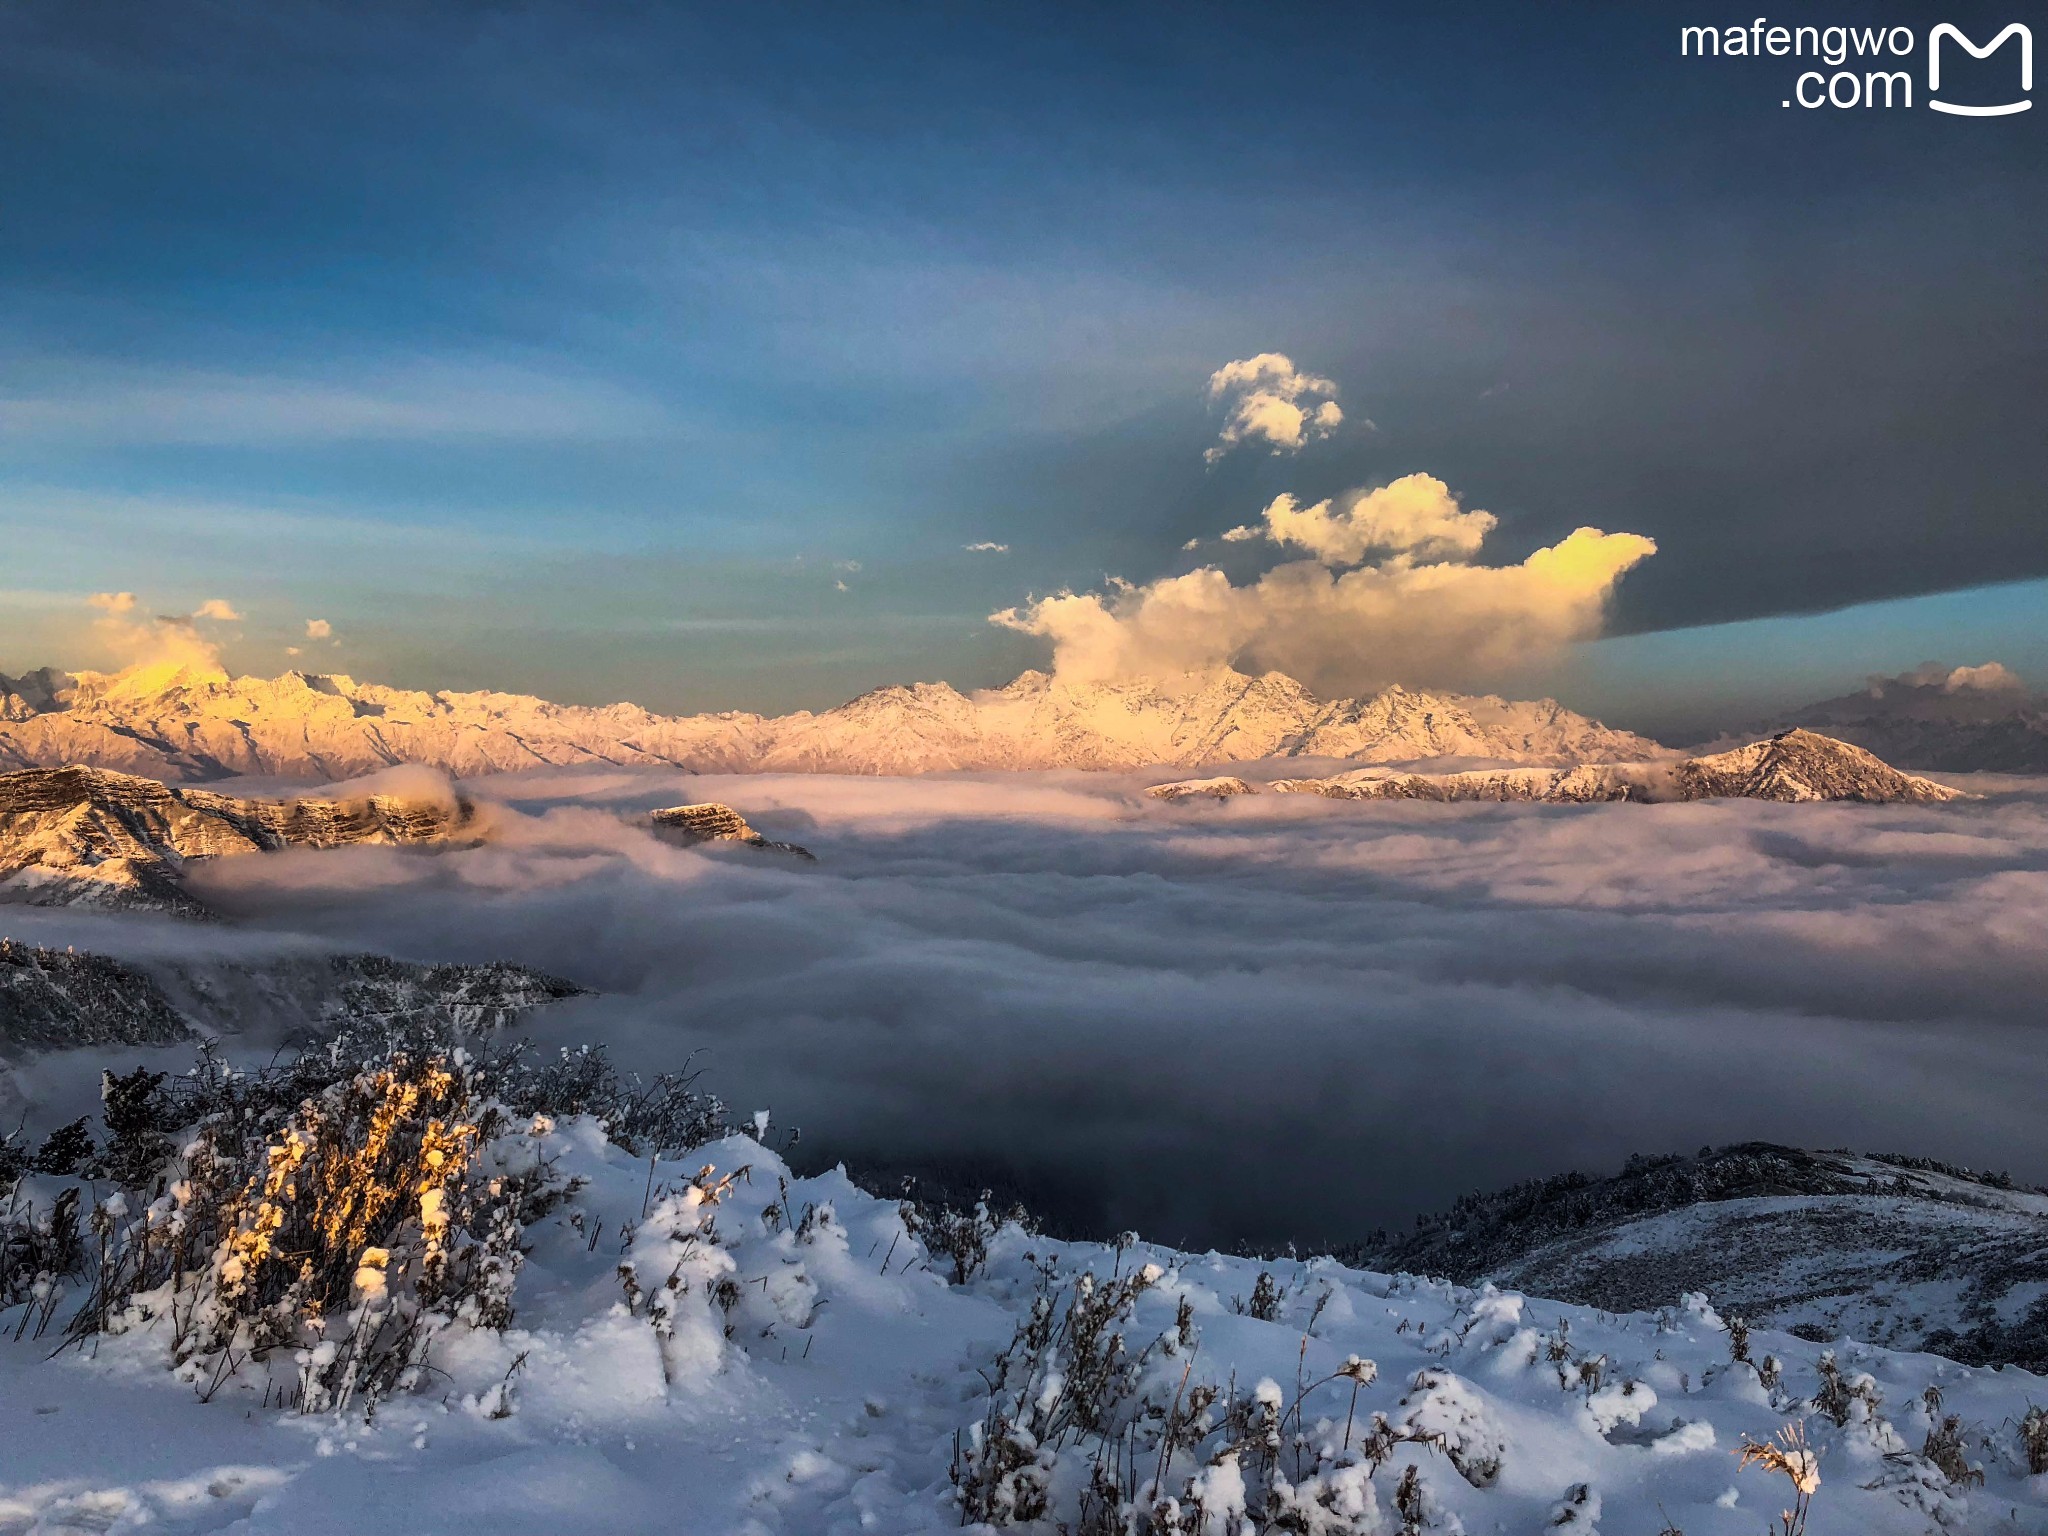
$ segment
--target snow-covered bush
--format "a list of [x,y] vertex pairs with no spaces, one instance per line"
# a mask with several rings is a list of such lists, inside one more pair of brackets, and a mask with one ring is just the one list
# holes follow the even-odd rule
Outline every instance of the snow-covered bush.
[[2031,1403],[2019,1422],[2018,1435],[2029,1474],[2037,1476],[2048,1472],[2048,1409]]
[[933,1257],[946,1257],[952,1268],[951,1282],[964,1286],[987,1262],[990,1242],[1008,1225],[1027,1232],[1036,1229],[1031,1217],[1020,1204],[998,1217],[988,1206],[993,1193],[985,1189],[971,1210],[960,1211],[942,1203],[912,1198],[907,1187],[899,1206],[906,1233],[921,1243]]
[[[1197,1378],[1193,1308],[1183,1295],[1170,1326],[1136,1349],[1125,1342],[1139,1306],[1169,1279],[1156,1265],[1105,1281],[1084,1272],[1062,1290],[1047,1263],[1029,1310],[1010,1343],[984,1374],[990,1389],[986,1411],[957,1438],[951,1476],[963,1519],[1004,1527],[1046,1520],[1078,1536],[1385,1536],[1430,1528],[1441,1511],[1413,1462],[1404,1466],[1388,1509],[1374,1476],[1403,1446],[1446,1452],[1454,1443],[1468,1465],[1498,1468],[1501,1444],[1478,1423],[1483,1416],[1436,1378],[1402,1418],[1357,1414],[1359,1391],[1377,1380],[1377,1365],[1354,1354],[1314,1381],[1297,1378],[1291,1393],[1270,1377],[1251,1385]],[[1320,1389],[1349,1387],[1342,1415],[1307,1420],[1306,1404]]]
[[[62,1146],[23,1161],[0,1217],[0,1308],[25,1303],[15,1331],[43,1331],[67,1293],[73,1301],[66,1338],[150,1330],[161,1335],[170,1365],[209,1398],[228,1380],[253,1373],[273,1400],[308,1411],[375,1402],[417,1385],[435,1339],[448,1328],[502,1330],[509,1322],[524,1228],[572,1190],[540,1149],[554,1123],[543,1110],[565,1098],[608,1114],[648,1141],[723,1128],[717,1103],[692,1092],[687,1077],[622,1084],[597,1052],[577,1059],[574,1071],[531,1067],[520,1050],[475,1050],[443,1028],[370,1023],[260,1072],[237,1072],[209,1048],[190,1072],[174,1079],[142,1070],[103,1077],[105,1144],[69,1126]],[[113,1192],[91,1200],[75,1180],[24,1195],[24,1175],[84,1175]]]
[[1951,1414],[1943,1417],[1930,1431],[1924,1443],[1921,1455],[1937,1469],[1950,1484],[1960,1487],[1981,1486],[1985,1480],[1984,1471],[1968,1460],[1961,1417]]
[[1840,1369],[1834,1351],[1828,1350],[1820,1354],[1816,1367],[1820,1379],[1817,1390],[1809,1401],[1811,1408],[1828,1416],[1838,1426],[1845,1426],[1855,1419],[1865,1422],[1875,1419],[1882,1401],[1876,1381],[1866,1372],[1847,1377]]
[[[67,1332],[75,1340],[101,1331],[138,1296],[167,1284],[212,1285],[218,1294],[198,1316],[188,1294],[176,1314],[177,1355],[186,1364],[202,1355],[231,1371],[306,1331],[284,1318],[296,1306],[322,1319],[314,1374],[339,1379],[413,1329],[399,1320],[421,1288],[430,1314],[466,1301],[477,1325],[500,1327],[504,1305],[489,1298],[516,1265],[517,1225],[534,1215],[531,1179],[485,1176],[475,1159],[509,1125],[588,1114],[617,1146],[647,1157],[705,1144],[729,1130],[723,1103],[695,1090],[695,1073],[621,1077],[599,1047],[536,1061],[524,1047],[471,1038],[445,1020],[362,1018],[322,1043],[257,1071],[240,1071],[207,1044],[190,1071],[175,1077],[142,1069],[102,1075],[104,1141],[81,1119],[54,1131],[35,1152],[0,1142],[0,1309],[34,1300],[15,1328],[41,1333],[67,1295],[78,1303]],[[338,1337],[327,1321],[345,1313],[366,1323],[355,1289],[359,1272],[366,1288],[383,1272],[387,1299],[375,1338]],[[418,1228],[393,1249],[380,1236],[401,1205]],[[440,1159],[431,1178],[389,1160],[413,1155]],[[111,1197],[94,1205],[76,1180],[115,1186]],[[286,1255],[311,1273],[282,1278]],[[213,1301],[241,1318],[228,1328]],[[439,1198],[443,1208],[430,1213],[413,1206]]]
[[267,1373],[282,1359],[296,1368],[279,1395],[305,1412],[338,1408],[361,1396],[366,1406],[416,1385],[435,1336],[449,1326],[502,1329],[509,1321],[523,1225],[565,1192],[539,1159],[512,1173],[485,1150],[513,1130],[508,1112],[492,1097],[488,1071],[459,1051],[418,1051],[400,1045],[303,1100],[274,1126],[221,1114],[203,1121],[172,1165],[169,1187],[132,1222],[101,1265],[93,1296],[73,1324],[75,1334],[163,1326],[173,1366],[208,1398],[245,1366]]

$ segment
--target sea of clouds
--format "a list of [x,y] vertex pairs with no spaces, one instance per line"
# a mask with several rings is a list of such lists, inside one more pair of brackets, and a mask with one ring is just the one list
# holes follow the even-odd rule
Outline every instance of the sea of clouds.
[[[47,942],[68,922],[94,948],[329,943],[433,960],[516,959],[598,990],[535,1017],[536,1040],[604,1039],[625,1065],[658,1071],[695,1054],[710,1089],[804,1131],[795,1159],[1024,1195],[1063,1225],[1196,1243],[1338,1242],[1478,1187],[1740,1138],[1911,1152],[2047,1179],[2048,792],[2038,781],[1948,808],[1754,804],[1568,807],[1353,803],[1275,796],[1179,806],[1144,799],[1139,779],[1072,774],[926,779],[651,776],[609,771],[526,776],[470,786],[499,804],[487,843],[454,852],[362,849],[223,860],[194,877],[226,927],[43,916]],[[732,845],[702,852],[662,844],[638,825],[648,807],[706,798],[733,802],[766,834],[809,845],[818,863]]]

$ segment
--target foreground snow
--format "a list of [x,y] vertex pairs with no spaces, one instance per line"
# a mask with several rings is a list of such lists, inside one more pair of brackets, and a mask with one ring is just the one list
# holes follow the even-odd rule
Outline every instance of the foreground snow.
[[[164,1339],[147,1326],[48,1359],[52,1340],[0,1340],[0,1531],[521,1532],[907,1532],[960,1526],[947,1468],[985,1414],[992,1363],[1038,1295],[1042,1263],[1062,1288],[1087,1269],[1104,1281],[1158,1267],[1124,1329],[1132,1350],[1173,1333],[1161,1378],[1258,1394],[1269,1379],[1286,1399],[1360,1355],[1377,1363],[1376,1380],[1356,1393],[1342,1377],[1309,1393],[1301,1432],[1329,1443],[1378,1414],[1440,1443],[1398,1443],[1374,1475],[1345,1490],[1350,1522],[1302,1529],[1399,1532],[1395,1490],[1406,1468],[1423,1531],[1757,1534],[1787,1501],[1784,1477],[1737,1467],[1736,1450],[1804,1417],[1822,1453],[1810,1528],[1815,1536],[2048,1529],[2048,1476],[2027,1476],[2016,1424],[2048,1382],[1842,1342],[1834,1347],[1851,1393],[1843,1426],[1811,1408],[1824,1346],[1758,1330],[1748,1352],[1783,1362],[1775,1391],[1730,1358],[1731,1337],[1703,1301],[1624,1316],[1316,1262],[1267,1262],[1155,1249],[1051,1242],[1009,1227],[992,1241],[987,1266],[961,1287],[905,1228],[898,1205],[862,1194],[839,1172],[802,1180],[754,1139],[735,1137],[650,1169],[580,1119],[510,1140],[500,1157],[539,1156],[590,1182],[532,1230],[511,1331],[446,1334],[427,1390],[387,1402],[369,1424],[358,1413],[298,1417],[265,1407],[256,1381],[230,1383],[207,1404],[164,1368]],[[1931,1426],[1928,1388],[1961,1423],[1984,1486],[1953,1484],[1919,1454]],[[704,1164],[745,1173],[711,1206],[688,1183]],[[1051,1468],[1055,1509],[1086,1473],[1086,1454],[1071,1450]],[[1259,1294],[1262,1270],[1272,1275],[1270,1322],[1237,1312]],[[1179,1343],[1175,1317],[1186,1302],[1194,1342]],[[649,1305],[669,1274],[681,1278],[667,1303]],[[622,1257],[641,1296],[629,1309]]]

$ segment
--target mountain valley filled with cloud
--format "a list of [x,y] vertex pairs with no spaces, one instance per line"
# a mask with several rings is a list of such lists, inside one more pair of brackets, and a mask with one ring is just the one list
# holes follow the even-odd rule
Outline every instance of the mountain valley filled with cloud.
[[172,0],[0,9],[0,1536],[2048,1536],[2048,433],[2048,185],[2027,21],[1985,11],[1683,27],[1654,4],[1140,8]]

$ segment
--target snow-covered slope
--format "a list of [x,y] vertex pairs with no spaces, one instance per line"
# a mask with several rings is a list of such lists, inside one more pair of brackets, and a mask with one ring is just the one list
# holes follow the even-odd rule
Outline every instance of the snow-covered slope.
[[534,1009],[581,992],[574,984],[509,962],[422,965],[373,954],[272,955],[259,960],[204,956],[133,961],[0,939],[0,1063],[32,1052],[115,1045],[159,1045],[258,1031],[267,1046],[324,1038],[349,1019],[404,1020],[480,1034],[502,1028]]
[[831,711],[769,718],[744,712],[667,718],[627,703],[592,709],[508,694],[407,691],[296,671],[268,680],[161,667],[114,674],[41,672],[0,681],[0,764],[82,763],[174,780],[257,774],[335,780],[410,761],[465,775],[575,763],[676,766],[701,771],[803,771],[896,774],[968,769],[1123,769],[1298,755],[1389,763],[1450,756],[1539,763],[1648,760],[1662,752],[1654,743],[1574,714],[1551,700],[1525,703],[1389,689],[1368,699],[1324,701],[1280,673],[1254,678],[1227,669],[1145,682],[1075,685],[1031,671],[1004,687],[965,694],[941,682],[878,689]]
[[1982,1364],[2014,1364],[2048,1372],[2048,1193],[2014,1188],[2008,1179],[1909,1160],[1746,1144],[1685,1157],[1638,1159],[1613,1178],[1553,1177],[1461,1202],[1457,1208],[1357,1250],[1359,1262],[1445,1274],[1470,1284],[1486,1279],[1620,1312],[1657,1304],[1675,1283],[1710,1293],[1723,1311],[1824,1340],[1846,1335]]
[[182,886],[187,861],[296,846],[324,848],[366,843],[420,843],[462,836],[474,823],[475,807],[458,797],[424,798],[374,794],[343,800],[309,798],[279,801],[241,799],[95,768],[75,766],[0,774],[0,898],[37,904],[130,907],[195,913],[200,907]]
[[[490,1530],[496,1536],[820,1536],[960,1530],[956,1477],[1004,1529],[1040,1535],[1110,1529],[1182,1536],[1437,1536],[1561,1532],[1569,1536],[1757,1536],[1792,1499],[1784,1474],[1738,1464],[1737,1451],[1804,1419],[1813,1443],[1810,1536],[1922,1536],[1926,1531],[2035,1533],[2048,1524],[2048,1479],[2029,1475],[2021,1428],[2041,1378],[1842,1342],[1830,1347],[1757,1327],[1739,1364],[1723,1321],[1703,1299],[1628,1314],[1309,1261],[1185,1254],[1139,1242],[1069,1244],[1006,1228],[964,1284],[891,1201],[865,1195],[839,1171],[801,1178],[759,1140],[735,1136],[650,1165],[579,1119],[516,1128],[489,1150],[508,1169],[549,1163],[581,1185],[528,1228],[509,1328],[443,1332],[416,1390],[378,1405],[299,1415],[275,1406],[300,1369],[286,1351],[223,1382],[171,1369],[175,1317],[136,1315],[86,1348],[52,1352],[54,1333],[13,1341],[22,1308],[0,1312],[0,1529],[25,1532],[164,1530],[321,1536]],[[1142,1524],[1083,1525],[1092,1482],[1099,1506],[1120,1485],[1145,1489]],[[1960,1446],[1947,1468],[1925,1452],[1949,1415]]]
[[[1571,803],[1687,801],[1714,798],[1742,798],[1775,801],[1945,802],[1966,797],[1958,790],[1893,769],[1863,749],[1810,732],[1797,730],[1720,753],[1668,762],[1583,764],[1564,768],[1519,767],[1445,774],[1414,774],[1369,767],[1328,777],[1274,780],[1267,788],[1277,793],[1308,793],[1329,798]],[[1153,786],[1147,793],[1168,800],[1256,793],[1259,787],[1242,778],[1181,781]]]

